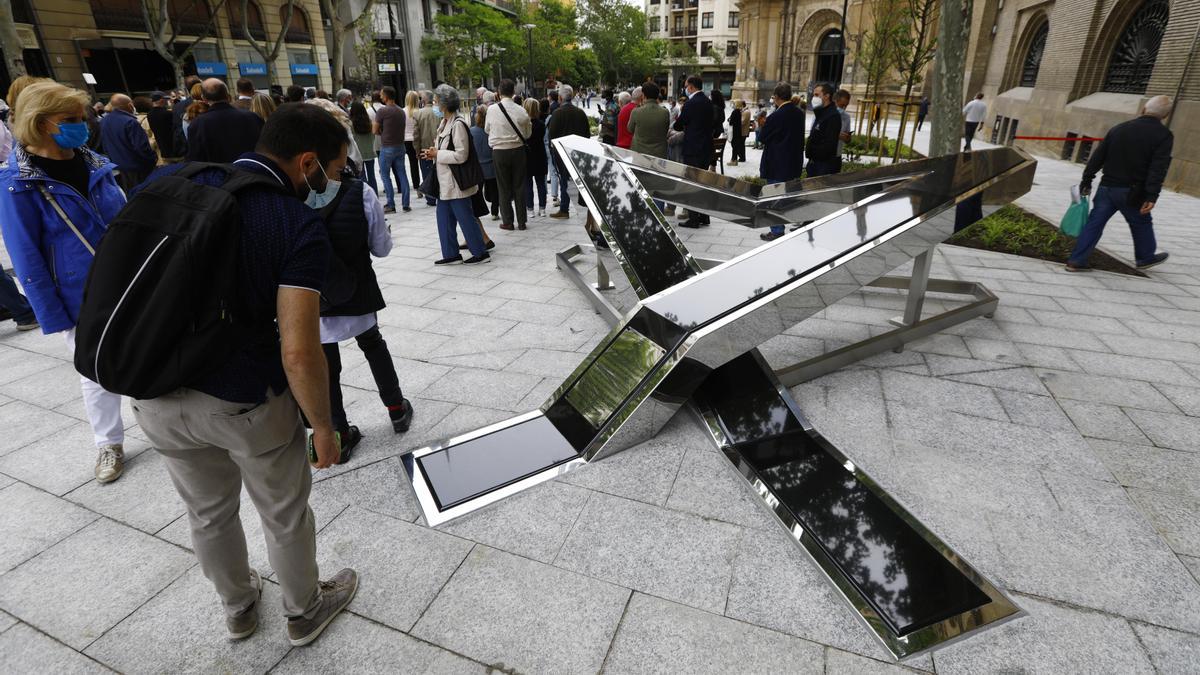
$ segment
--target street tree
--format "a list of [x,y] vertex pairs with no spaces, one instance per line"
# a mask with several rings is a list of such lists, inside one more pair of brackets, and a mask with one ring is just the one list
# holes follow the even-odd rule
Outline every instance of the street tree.
[[329,48],[331,59],[331,69],[332,91],[342,88],[344,73],[344,48],[346,33],[353,30],[357,20],[362,16],[369,16],[375,0],[367,0],[360,12],[356,15],[349,0],[320,0],[321,12],[330,25],[331,42]]
[[[563,76],[575,66],[575,55],[579,41],[576,8],[559,0],[545,0],[535,4],[530,3],[522,6],[515,23],[519,25],[532,24],[532,60],[537,71],[533,75],[537,81],[550,76]],[[515,51],[505,51],[503,67],[506,72],[526,72],[530,62],[529,41],[523,40]]]
[[961,126],[961,108],[963,101],[965,59],[969,38],[973,0],[941,0],[937,54],[934,60],[934,75],[931,111],[932,123],[930,143],[930,157],[955,153],[958,149]]
[[[909,104],[913,89],[920,81],[927,67],[934,57],[937,43],[935,30],[938,14],[942,0],[906,0],[907,7],[903,20],[906,25],[906,30],[902,30],[897,44],[899,56],[897,70],[903,80],[903,108],[898,139],[904,139],[907,124]],[[893,160],[899,160],[901,149],[901,143],[897,142]]]
[[421,44],[422,56],[427,60],[442,60],[448,80],[460,86],[465,83],[468,90],[477,82],[481,83],[492,73],[502,54],[522,51],[524,41],[517,28],[509,18],[489,6],[469,0],[456,0],[455,5],[458,11],[451,14],[438,14],[435,19],[435,33],[423,38]]
[[595,52],[600,68],[602,81],[609,84],[616,84],[623,80],[630,81],[638,80],[654,71],[657,67],[662,55],[661,47],[649,38],[649,28],[644,11],[621,0],[579,0],[576,5],[579,18],[579,31],[583,46]]
[[[176,86],[183,87],[183,67],[196,46],[212,34],[218,13],[225,4],[227,0],[217,0],[211,7],[208,0],[187,0],[186,4],[180,0],[139,0],[145,25],[155,51],[172,65]],[[190,39],[180,38],[184,32],[193,34]]]
[[359,65],[353,74],[357,79],[368,82],[372,81],[376,76],[377,68],[378,46],[373,14],[364,11],[353,24],[354,41],[353,42],[356,58]]
[[251,47],[260,55],[268,66],[268,84],[275,84],[277,80],[275,62],[285,41],[286,35],[290,27],[295,7],[295,0],[285,0],[281,15],[282,21],[279,31],[276,35],[266,35],[265,43],[260,43],[253,35],[249,27],[249,0],[234,0],[240,2],[240,12],[243,36],[249,42]]
[[871,19],[866,32],[861,42],[861,49],[858,61],[866,77],[865,93],[868,100],[877,99],[880,88],[885,85],[896,63],[899,42],[905,29],[905,24],[902,14],[905,0],[878,0],[873,6]]

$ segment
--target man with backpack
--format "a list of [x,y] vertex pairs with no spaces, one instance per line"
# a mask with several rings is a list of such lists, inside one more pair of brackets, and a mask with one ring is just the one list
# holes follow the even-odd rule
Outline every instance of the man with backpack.
[[[311,191],[322,191],[347,162],[347,134],[335,118],[316,105],[281,105],[263,129],[257,148],[229,165],[180,164],[163,167],[142,184],[110,226],[89,279],[77,337],[76,368],[134,398],[133,411],[146,436],[161,455],[189,516],[193,548],[206,577],[212,581],[224,605],[229,639],[247,639],[257,629],[262,578],[249,567],[245,537],[238,514],[243,484],[261,516],[270,560],[280,587],[291,645],[310,644],[355,595],[358,581],[355,571],[343,569],[327,581],[318,581],[314,519],[308,504],[312,465],[322,469],[339,461],[340,448],[331,419],[327,371],[319,333],[320,299],[333,251],[319,214],[303,203]],[[308,459],[301,409],[314,430]],[[106,343],[114,335],[139,337]]]

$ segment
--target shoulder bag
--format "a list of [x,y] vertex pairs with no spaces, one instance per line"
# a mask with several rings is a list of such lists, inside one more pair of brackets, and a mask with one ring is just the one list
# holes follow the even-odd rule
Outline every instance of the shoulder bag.
[[[485,180],[481,166],[474,148],[474,144],[470,140],[470,135],[465,120],[458,116],[453,123],[461,123],[467,130],[468,157],[463,163],[448,165],[460,190],[464,191],[483,184]],[[449,136],[449,150],[454,151],[453,128]]]
[[501,102],[497,104],[502,113],[518,137],[522,142],[525,153],[526,162],[528,167],[531,157],[531,150],[528,139],[522,135],[519,129],[510,116]]

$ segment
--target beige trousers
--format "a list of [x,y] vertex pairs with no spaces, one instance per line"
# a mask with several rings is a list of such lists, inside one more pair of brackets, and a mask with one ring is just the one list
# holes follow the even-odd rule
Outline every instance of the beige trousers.
[[239,615],[259,598],[251,583],[245,536],[239,516],[240,492],[243,484],[260,515],[270,562],[281,587],[285,615],[312,617],[319,608],[314,519],[308,504],[312,478],[306,455],[306,435],[296,403],[289,390],[258,405],[231,403],[191,389],[180,389],[157,399],[132,401],[136,419],[157,451],[163,456],[174,485],[186,506],[194,550],[205,576],[214,584],[229,616]]

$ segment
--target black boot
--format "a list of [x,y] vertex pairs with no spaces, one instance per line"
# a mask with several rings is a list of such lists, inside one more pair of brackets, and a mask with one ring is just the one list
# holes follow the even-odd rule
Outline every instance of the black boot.
[[344,429],[339,431],[341,439],[341,450],[338,461],[335,464],[342,465],[348,463],[351,457],[353,451],[363,438],[358,427],[352,425]]
[[413,415],[413,408],[409,400],[405,398],[399,406],[389,407],[388,412],[390,418],[392,422],[394,433],[403,433],[409,430]]

